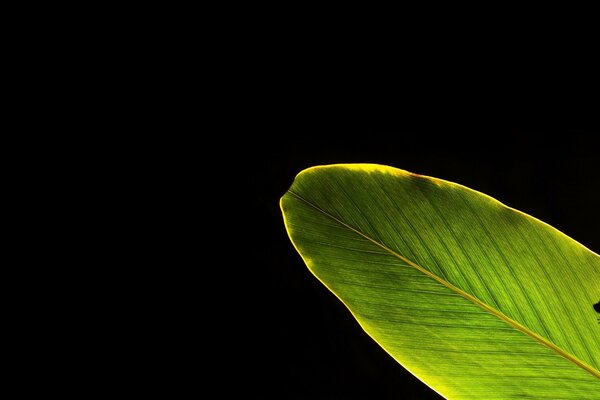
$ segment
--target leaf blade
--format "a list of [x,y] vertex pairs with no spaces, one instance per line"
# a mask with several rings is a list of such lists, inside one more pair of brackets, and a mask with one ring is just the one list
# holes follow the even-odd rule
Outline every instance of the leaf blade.
[[[591,327],[581,334],[581,320],[588,321],[589,316],[582,314],[577,317],[578,329],[567,329],[557,325],[558,313],[536,304],[541,295],[528,278],[527,268],[535,268],[535,278],[546,278],[546,287],[558,294],[557,299],[574,297],[570,291],[558,288],[539,260],[540,255],[523,252],[525,246],[542,247],[546,252],[550,245],[521,239],[515,249],[515,239],[504,240],[502,236],[509,230],[514,238],[523,233],[514,230],[534,227],[562,246],[589,259],[591,264],[580,269],[597,278],[598,256],[542,222],[505,206],[489,197],[461,186],[387,167],[371,165],[337,165],[310,169],[301,173],[281,201],[286,227],[292,241],[313,274],[346,304],[363,328],[395,358],[442,395],[454,398],[469,398],[459,391],[478,370],[470,370],[451,385],[445,377],[424,370],[418,359],[411,359],[398,343],[404,341],[404,348],[419,349],[418,343],[414,343],[389,323],[378,322],[377,315],[383,315],[395,324],[420,326],[430,336],[443,338],[445,343],[477,354],[476,349],[464,347],[457,332],[468,336],[479,329],[492,329],[500,339],[506,323],[519,334],[503,342],[520,341],[519,335],[525,334],[543,345],[544,350],[534,348],[540,359],[561,354],[568,356],[545,367],[547,371],[554,371],[548,387],[558,392],[557,381],[565,386],[569,379],[577,379],[581,388],[578,398],[592,398],[586,390],[598,387],[597,368],[598,353],[592,346],[595,340]],[[423,313],[402,313],[402,305],[412,310],[426,309],[443,316],[446,311],[463,315],[461,324],[439,323]],[[510,397],[506,387],[512,387],[515,395],[524,395],[522,388],[514,387],[511,381],[490,372],[503,389],[496,385],[494,393]],[[519,264],[505,263],[507,248],[521,256]],[[529,373],[531,379],[543,379],[542,370],[531,367],[521,374]],[[586,300],[600,291],[597,284],[587,282]],[[480,309],[456,302],[446,290],[456,293]],[[376,253],[385,248],[403,262],[393,262],[385,255]],[[532,349],[522,344],[512,349],[512,356]],[[412,277],[406,281],[390,275],[399,271]],[[557,371],[573,368],[574,364],[587,375],[574,370],[564,374]],[[333,220],[355,234],[332,227]],[[495,233],[486,227],[490,219],[496,222]],[[468,314],[478,315],[476,322],[463,319]],[[422,275],[411,275],[405,265],[409,265]],[[527,365],[530,355],[516,358]],[[488,359],[493,349],[482,345]],[[490,358],[491,364],[512,360]],[[500,269],[480,268],[486,262]],[[438,309],[432,305],[432,298],[444,306]],[[423,275],[443,288],[422,280]],[[515,289],[514,302],[507,294]],[[489,314],[502,323],[490,322]],[[571,340],[568,334],[574,332],[579,336]],[[401,286],[405,291],[401,297],[397,294]],[[421,347],[420,354],[427,354],[428,350]],[[487,246],[474,246],[478,240]],[[447,215],[459,208],[461,213]],[[395,339],[388,339],[393,330]],[[477,369],[486,369],[480,362]],[[526,299],[529,307],[521,306]],[[458,361],[456,353],[450,359]],[[451,320],[454,313],[444,317]]]

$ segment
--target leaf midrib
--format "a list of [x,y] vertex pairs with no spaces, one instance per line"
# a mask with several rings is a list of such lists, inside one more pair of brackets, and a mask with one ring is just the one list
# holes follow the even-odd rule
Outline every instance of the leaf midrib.
[[348,229],[352,231],[396,257],[422,273],[477,305],[498,318],[502,320],[510,326],[527,335],[533,339],[594,376],[600,379],[600,372],[554,344],[545,338],[537,334],[518,322],[514,320],[470,294],[424,268],[381,243],[365,234],[314,204],[292,190],[288,190],[289,193],[301,201]]

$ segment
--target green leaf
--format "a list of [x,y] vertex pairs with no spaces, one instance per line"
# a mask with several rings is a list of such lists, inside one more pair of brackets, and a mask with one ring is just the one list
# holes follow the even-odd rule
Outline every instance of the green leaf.
[[600,257],[577,242],[550,226],[530,216],[504,205],[490,197],[457,184],[384,166],[367,164],[343,164],[310,168],[300,173],[281,201],[285,224],[291,240],[312,273],[345,304],[365,331],[399,363],[441,395],[449,399],[600,399],[600,326],[593,306],[600,298]]

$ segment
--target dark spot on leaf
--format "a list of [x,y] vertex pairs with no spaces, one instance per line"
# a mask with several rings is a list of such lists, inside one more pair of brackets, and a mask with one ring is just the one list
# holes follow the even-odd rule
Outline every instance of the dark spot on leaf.
[[593,305],[594,308],[596,312],[600,313],[600,300],[598,303]]

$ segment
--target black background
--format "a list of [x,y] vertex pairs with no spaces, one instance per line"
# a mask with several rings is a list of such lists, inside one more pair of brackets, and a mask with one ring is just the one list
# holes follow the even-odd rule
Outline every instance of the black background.
[[345,308],[307,269],[291,244],[284,229],[278,202],[299,171],[314,165],[355,162],[384,164],[456,182],[490,195],[510,206],[530,214],[552,225],[597,252],[600,247],[597,231],[598,219],[598,132],[556,127],[535,129],[517,126],[495,127],[490,124],[470,128],[442,126],[431,129],[383,129],[374,124],[314,126],[289,123],[278,128],[274,139],[248,138],[246,145],[251,147],[251,166],[242,172],[250,182],[251,212],[250,226],[256,227],[249,242],[254,265],[249,273],[244,304],[250,320],[246,329],[251,332],[251,393],[266,398],[303,399],[441,399],[438,395],[405,370],[390,357],[363,331]]

